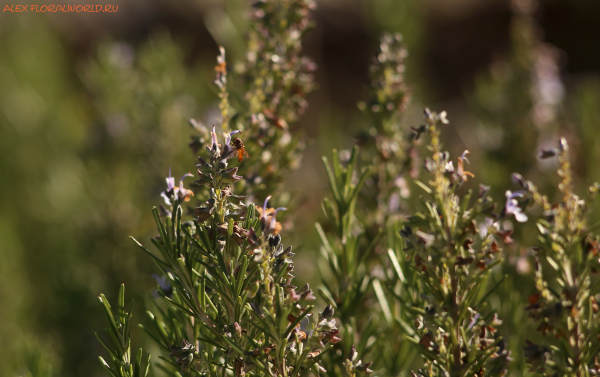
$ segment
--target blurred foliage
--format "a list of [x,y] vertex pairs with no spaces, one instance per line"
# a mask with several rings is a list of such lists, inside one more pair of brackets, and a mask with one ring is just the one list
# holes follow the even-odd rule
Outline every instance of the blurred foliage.
[[[77,89],[65,48],[55,35],[50,33],[43,17],[8,20],[14,33],[0,41],[4,52],[0,58],[0,124],[2,128],[0,173],[3,180],[1,200],[2,243],[1,308],[3,321],[0,330],[2,360],[0,366],[3,374],[9,375],[18,370],[20,362],[26,364],[31,375],[43,375],[42,368],[29,360],[24,361],[18,356],[30,354],[34,350],[46,355],[40,359],[52,360],[59,370],[61,363],[74,363],[80,355],[78,349],[68,350],[68,343],[87,344],[77,334],[85,332],[90,321],[79,317],[85,310],[72,311],[73,306],[83,309],[80,303],[88,301],[89,288],[97,287],[99,271],[92,261],[82,257],[85,250],[77,237],[77,219],[85,216],[92,202],[87,195],[88,180],[85,167],[79,155],[85,143],[86,131],[82,125],[90,121],[89,106],[82,102]],[[17,201],[12,195],[18,192],[20,197]],[[68,352],[73,358],[65,357]]]
[[[512,1],[513,13],[511,24],[511,49],[508,57],[495,60],[488,72],[479,76],[472,93],[467,93],[469,109],[477,119],[477,123],[472,131],[481,148],[474,151],[474,168],[482,182],[491,187],[490,194],[497,199],[504,196],[504,191],[512,187],[508,183],[512,173],[517,172],[527,176],[552,197],[557,194],[556,178],[547,172],[556,169],[556,161],[543,159],[540,150],[551,149],[559,135],[564,135],[575,143],[581,143],[584,148],[575,152],[573,180],[579,191],[598,176],[588,168],[588,162],[599,150],[597,144],[597,125],[590,123],[599,116],[599,88],[594,81],[584,80],[578,85],[569,87],[565,84],[561,70],[565,59],[556,47],[543,42],[543,31],[534,17],[538,5],[538,1]],[[506,259],[490,279],[493,284],[504,281],[490,297],[490,301],[506,325],[498,330],[506,340],[514,360],[509,367],[510,375],[521,375],[529,370],[525,365],[525,355],[522,351],[526,340],[541,341],[524,309],[527,305],[527,297],[534,293],[533,260],[530,245],[536,244],[536,229],[532,222],[514,228],[514,244],[508,246]],[[598,218],[598,211],[591,211],[592,218]],[[513,187],[521,188],[513,176]]]
[[[106,42],[99,47],[97,57],[81,66],[73,66],[69,51],[49,28],[44,18],[14,20],[17,32],[2,40],[1,76],[2,118],[2,176],[11,185],[3,185],[2,220],[7,236],[2,238],[2,250],[6,258],[2,301],[6,326],[1,326],[4,354],[2,369],[8,372],[19,370],[17,356],[26,343],[40,343],[39,352],[55,360],[55,371],[61,375],[80,375],[96,369],[95,357],[97,346],[90,330],[99,319],[91,296],[124,280],[138,292],[151,281],[146,263],[124,241],[130,233],[144,234],[152,223],[140,215],[154,201],[162,185],[156,171],[168,172],[170,164],[182,156],[189,158],[185,139],[186,121],[197,112],[198,102],[206,97],[206,90],[196,84],[207,70],[190,70],[184,64],[183,49],[165,33],[155,35],[137,50],[124,43]],[[23,200],[10,200],[15,189],[22,194]]]
[[501,195],[506,179],[512,172],[519,171],[523,174],[534,168],[537,160],[534,152],[538,147],[538,137],[542,131],[538,126],[542,127],[556,119],[551,118],[545,122],[536,124],[534,117],[535,98],[533,93],[535,84],[534,69],[542,47],[539,29],[528,9],[519,9],[512,19],[510,31],[512,46],[508,59],[495,62],[488,74],[480,76],[470,97],[470,107],[480,124],[476,131],[484,154],[479,162],[491,169],[483,169],[481,176],[482,180],[492,187],[493,193]]
[[536,291],[528,297],[528,305],[525,309],[538,326],[535,331],[542,333],[544,339],[539,345],[528,341],[525,346],[524,353],[532,369],[544,376],[584,376],[597,375],[600,368],[600,329],[597,324],[599,308],[597,302],[600,296],[600,281],[597,276],[600,262],[598,258],[599,244],[599,237],[593,233],[597,225],[588,226],[587,217],[600,187],[598,182],[588,188],[588,195],[582,198],[573,191],[573,180],[567,139],[561,138],[558,147],[544,151],[544,157],[548,158],[558,155],[560,183],[557,188],[561,194],[560,201],[553,203],[530,181],[522,181],[522,187],[533,201],[543,212],[536,224],[538,229],[540,247],[535,247],[535,281]]

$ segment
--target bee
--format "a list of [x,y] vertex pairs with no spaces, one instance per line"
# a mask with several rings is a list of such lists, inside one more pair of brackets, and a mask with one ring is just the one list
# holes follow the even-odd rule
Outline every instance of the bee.
[[227,71],[227,66],[225,61],[219,61],[217,65],[215,67],[215,72],[218,74],[225,74]]
[[236,154],[238,158],[238,160],[240,163],[245,155],[247,158],[251,158],[250,157],[246,149],[242,140],[238,138],[234,138],[232,141],[232,144],[236,151]]

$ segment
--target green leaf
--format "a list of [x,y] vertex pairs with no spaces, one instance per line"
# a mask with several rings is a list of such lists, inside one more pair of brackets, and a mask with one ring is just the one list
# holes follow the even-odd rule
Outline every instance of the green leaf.
[[156,256],[146,248],[138,241],[133,237],[129,238],[134,241],[139,248],[140,248],[154,260],[159,266],[160,267],[164,269],[168,269],[169,265]]
[[153,245],[158,249],[162,256],[163,256],[164,260],[168,262],[168,268],[172,268],[169,265],[174,263],[174,261],[173,257],[160,241],[155,238],[150,239]]
[[200,278],[200,283],[198,296],[199,296],[200,305],[203,310],[206,310],[206,281],[206,276],[204,270]]
[[223,347],[223,346],[208,338],[205,338],[200,336],[196,338],[202,342],[212,345],[220,349],[225,351],[227,349]]
[[482,303],[486,301],[487,299],[500,285],[500,284],[509,276],[505,274],[490,288],[488,292],[484,294],[481,298],[477,300],[477,303],[475,307],[479,307]]
[[297,325],[311,312],[314,307],[312,306],[308,306],[306,310],[305,310],[298,316],[294,322],[290,323],[290,324],[287,328],[284,334],[284,337],[288,338],[288,336],[294,328]]
[[131,300],[129,307],[127,312],[123,312],[125,313],[124,317],[123,330],[122,334],[128,340],[129,340],[130,334],[130,326],[132,314],[131,314],[133,310],[134,300]]
[[153,215],[159,231],[162,241],[164,244],[169,246],[167,250],[171,250],[170,242],[170,238],[169,238],[165,229],[164,225],[161,220],[157,209],[156,207],[153,207],[152,210]]
[[370,172],[370,167],[367,167],[362,175],[359,180],[359,181],[354,189],[350,198],[349,197],[349,202],[353,202],[357,197],[359,192],[367,177]]
[[388,255],[390,258],[393,267],[395,272],[396,272],[396,277],[398,278],[400,282],[404,283],[405,281],[405,277],[403,273],[397,258],[393,250],[392,249],[388,249]]
[[206,251],[190,233],[185,227],[181,228],[187,237],[187,239],[191,241],[192,243],[196,248],[198,252],[204,256],[212,260],[214,259],[212,255]]
[[176,233],[177,245],[177,249],[175,255],[178,256],[181,254],[181,239],[182,241],[181,232],[181,227],[182,229],[181,222],[182,208],[178,204],[176,211],[176,217],[174,225],[174,230]]
[[186,314],[194,317],[198,319],[201,319],[194,313],[187,308],[169,298],[159,291],[158,294],[160,296],[170,305]]
[[301,371],[300,376],[304,376],[306,373],[310,372],[310,368],[318,362],[320,361],[323,356],[333,348],[333,345],[329,345],[317,356],[313,358],[311,363],[304,369]]
[[149,336],[160,346],[166,350],[168,351],[169,350],[169,346],[160,340],[146,328],[141,324],[139,324],[138,327],[140,328]]
[[98,339],[103,346],[109,353],[113,359],[118,360],[120,359],[114,352],[101,338],[96,332],[95,335],[97,339]]
[[347,197],[350,191],[352,178],[356,162],[356,160],[358,149],[358,145],[357,147],[356,144],[352,150],[351,154],[346,171],[345,190],[344,189],[346,198]]
[[151,355],[149,352],[148,357],[146,363],[146,367],[143,375],[144,377],[148,376],[149,370],[150,372],[151,359]]
[[415,332],[413,328],[405,321],[401,318],[397,317],[395,319],[401,327],[405,333],[409,335],[410,336],[415,336],[416,333]]
[[133,375],[133,377],[140,377],[141,368],[142,356],[142,351],[141,347],[138,351],[136,359],[134,366]]
[[123,324],[125,323],[125,314],[126,316],[125,309],[125,285],[121,284],[119,292],[118,301],[118,312],[120,320],[120,323]]
[[119,330],[119,327],[113,315],[110,304],[109,305],[108,301],[104,295],[105,294],[100,294],[99,299],[99,300],[102,305],[106,315],[110,323],[113,330],[118,334]]
[[432,194],[433,191],[425,184],[424,183],[420,181],[415,179],[414,181],[415,183],[416,184],[426,192],[429,194]]
[[222,339],[233,349],[241,356],[244,356],[244,352],[242,348],[241,348],[231,339],[227,336],[223,336]]
[[258,264],[248,275],[244,281],[244,282],[241,288],[240,292],[244,290],[252,280],[252,279],[257,272],[259,271],[260,267]]
[[373,287],[379,302],[386,321],[389,327],[392,325],[392,315],[384,292],[378,279],[373,279]]
[[335,209],[332,202],[327,198],[324,198],[322,202],[322,207],[325,214],[328,219],[336,224],[336,228],[338,225],[339,221],[336,210]]
[[109,374],[114,377],[118,377],[117,374],[114,373],[110,367],[102,357],[99,357],[99,359],[102,365]]
[[[327,174],[334,198],[338,204],[340,203],[342,199],[341,197],[337,186],[335,177],[329,165],[328,161],[326,157],[322,157],[323,160]],[[335,150],[334,153],[335,155]]]
[[332,307],[337,309],[337,305],[331,294],[330,294],[328,290],[322,289],[324,288],[319,287],[318,289],[317,287],[317,291],[321,297],[327,304],[332,306]]
[[275,284],[279,284],[281,281],[283,277],[287,272],[288,264],[289,263],[285,262],[284,263],[280,270],[277,274],[275,280],[274,279]]
[[320,224],[319,223],[315,223],[315,226],[320,237],[323,245],[327,251],[328,253],[333,254],[333,250]]

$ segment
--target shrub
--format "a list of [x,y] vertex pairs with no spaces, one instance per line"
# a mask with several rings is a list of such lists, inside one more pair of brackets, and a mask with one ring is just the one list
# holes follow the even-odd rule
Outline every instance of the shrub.
[[[446,112],[424,111],[424,123],[405,130],[400,125],[411,95],[403,74],[407,54],[400,35],[384,34],[371,71],[371,91],[359,105],[370,123],[351,151],[333,152],[332,164],[324,158],[332,198],[323,200],[324,220],[316,225],[321,244],[321,312],[312,304],[317,298],[308,284],[296,287],[292,247],[282,244],[283,227],[276,217],[288,208],[270,208],[271,193],[282,193],[281,181],[298,162],[304,141],[288,127],[306,109],[305,95],[313,89],[313,63],[300,55],[302,35],[310,28],[310,0],[262,1],[254,4],[246,60],[228,71],[224,48],[217,59],[216,78],[221,114],[220,132],[195,120],[189,121],[196,131],[190,146],[198,156],[196,189],[185,188],[186,173],[177,184],[169,172],[163,205],[152,210],[158,233],[152,240],[156,253],[134,241],[159,267],[158,285],[144,330],[160,348],[158,367],[165,375],[254,376],[355,376],[359,374],[431,376],[504,376],[510,373],[579,376],[598,375],[600,367],[598,259],[599,241],[586,222],[591,205],[575,194],[567,144],[562,138],[557,149],[542,150],[541,158],[558,157],[562,201],[554,205],[531,183],[518,174],[512,174],[519,191],[506,191],[506,200],[498,205],[484,183],[472,190],[476,175],[468,170],[468,149],[454,160],[441,144],[441,130],[450,127]],[[534,246],[535,290],[524,309],[537,326],[536,342],[514,343],[524,336],[507,327],[500,314],[508,297],[498,294],[507,276],[498,272],[507,267],[512,245],[531,247],[517,224],[536,216],[540,247]],[[99,297],[107,315],[112,346],[103,341],[113,365],[101,359],[110,376],[147,376],[150,364],[141,349],[133,361],[129,334],[131,309],[125,310],[123,286],[115,314],[104,296]],[[532,73],[525,67],[518,67],[504,84],[522,93],[520,76]],[[512,352],[519,346],[530,367],[518,369],[523,357]],[[227,87],[230,72],[243,92]],[[530,102],[518,119],[529,122]],[[600,187],[597,183],[589,188],[591,200]],[[522,25],[532,21],[525,15],[519,15]],[[274,201],[289,203],[275,195]]]

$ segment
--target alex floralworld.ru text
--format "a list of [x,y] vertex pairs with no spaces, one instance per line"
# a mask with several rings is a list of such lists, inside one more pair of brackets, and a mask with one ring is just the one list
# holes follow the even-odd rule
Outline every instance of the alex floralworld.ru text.
[[91,12],[93,13],[98,12],[118,12],[118,5],[47,5],[38,5],[34,4],[30,5],[10,5],[6,4],[2,12],[13,12],[17,13],[24,12]]

